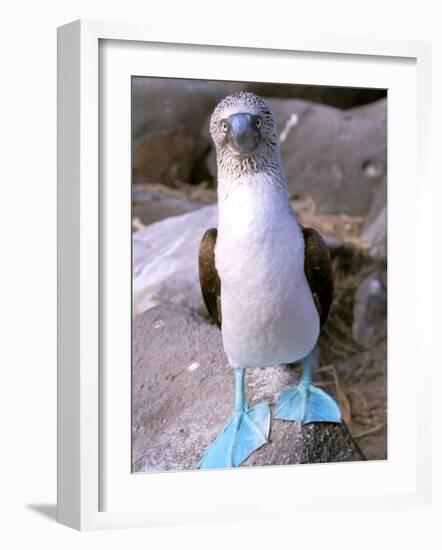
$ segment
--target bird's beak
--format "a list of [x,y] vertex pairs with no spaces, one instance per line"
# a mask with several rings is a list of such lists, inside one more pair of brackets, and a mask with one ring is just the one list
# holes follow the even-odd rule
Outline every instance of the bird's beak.
[[229,127],[227,133],[227,141],[236,152],[242,154],[250,154],[256,149],[261,139],[261,134],[258,128],[256,128],[256,117],[247,113],[239,113],[230,116],[227,120]]

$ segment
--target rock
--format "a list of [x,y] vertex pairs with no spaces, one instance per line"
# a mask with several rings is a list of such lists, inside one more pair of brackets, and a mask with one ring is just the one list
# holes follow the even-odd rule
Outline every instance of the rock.
[[132,81],[132,136],[136,139],[146,134],[174,131],[178,129],[185,129],[187,134],[196,137],[200,136],[202,126],[217,104],[227,93],[218,85],[210,85],[203,81],[182,79],[134,77]]
[[372,259],[378,261],[386,262],[387,256],[387,178],[384,177],[378,190],[374,198],[366,219],[360,239],[369,245],[369,254]]
[[207,153],[211,145],[210,141],[202,137],[202,126],[217,104],[226,93],[218,87],[194,80],[135,77],[133,81],[132,92],[133,182],[138,183],[153,181],[167,183],[176,179],[187,182],[193,181],[194,176],[203,180],[205,175],[201,168],[202,160]]
[[369,254],[372,259],[385,263],[387,259],[387,207],[385,204],[374,220],[365,227],[360,239],[369,245]]
[[179,129],[167,132],[152,132],[144,135],[134,141],[133,150],[133,183],[148,182],[159,182],[168,183],[177,180],[187,182],[191,181],[194,167],[201,157],[205,155],[209,148],[209,144],[202,139],[193,137],[184,130]]
[[[208,446],[215,438],[232,412],[234,393],[234,378],[223,351],[221,333],[216,327],[185,308],[170,304],[164,304],[135,317],[133,321],[133,367],[132,390],[133,413],[132,418],[133,472],[194,469]],[[300,431],[294,423],[272,420],[271,441],[248,458],[243,466],[360,460],[364,460],[364,456],[343,425],[329,425],[320,423],[306,426]],[[278,366],[265,369],[250,369],[247,373],[247,391],[250,404],[265,400],[273,404],[280,393],[298,379],[294,367]]]
[[387,122],[387,98],[382,98],[377,101],[350,109],[347,112],[357,117],[361,117],[366,118],[373,120],[378,120],[383,122]]
[[274,100],[271,105],[275,112],[278,124],[281,150],[287,174],[289,193],[293,196],[300,193],[311,195],[315,201],[318,213],[335,213],[359,216],[367,214],[377,190],[381,184],[386,168],[387,133],[385,123],[351,116],[340,110],[311,103],[286,100]]
[[172,196],[158,190],[153,190],[140,185],[132,185],[132,217],[140,220],[142,224],[147,225],[170,217],[179,215],[199,209],[204,205],[200,203]]
[[242,90],[249,91],[265,97],[299,99],[307,100],[332,106],[342,109],[348,109],[358,106],[368,104],[386,96],[386,90],[365,88],[323,86],[292,84],[257,83],[253,82],[245,83],[231,82],[223,82],[222,85],[231,93],[237,92]]
[[362,281],[355,294],[352,331],[354,339],[360,344],[366,348],[374,345],[380,340],[385,338],[386,334],[387,304],[387,291],[382,277],[378,272],[374,272]]
[[382,180],[380,186],[375,195],[369,211],[366,217],[365,224],[363,230],[370,226],[378,217],[387,204],[387,177],[385,176]]
[[203,315],[207,314],[201,295],[198,272],[198,251],[201,238],[206,230],[217,225],[217,205],[212,205],[192,212],[154,223],[138,231],[133,234],[133,313],[136,315],[150,308],[162,303],[171,303],[184,305],[199,312]]
[[352,437],[345,425],[341,424],[321,423],[313,423],[303,426],[301,430],[296,423],[279,421],[272,419],[271,444],[260,448],[244,462],[242,466],[256,466],[302,464],[337,462],[362,461],[366,459],[359,447]]
[[[354,216],[363,216],[368,213],[378,190],[385,178],[387,163],[387,134],[385,121],[355,116],[345,111],[304,101],[287,99],[268,99],[277,119],[280,146],[287,177],[289,194],[292,198],[301,195],[311,196],[316,205],[316,212],[326,214],[346,214]],[[207,158],[208,167],[212,174],[216,176],[216,159],[213,150]],[[209,131],[205,128],[206,136]]]

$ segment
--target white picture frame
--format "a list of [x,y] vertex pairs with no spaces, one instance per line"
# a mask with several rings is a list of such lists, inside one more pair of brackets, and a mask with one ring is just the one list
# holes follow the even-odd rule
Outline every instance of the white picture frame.
[[[103,274],[101,211],[105,208],[100,190],[100,83],[100,43],[107,41],[125,45],[126,50],[141,44],[165,45],[189,51],[196,47],[209,60],[214,46],[227,53],[231,59],[249,52],[249,56],[270,53],[283,59],[294,52],[357,60],[374,58],[391,64],[406,59],[416,67],[417,99],[409,109],[417,114],[417,121],[410,121],[410,132],[417,138],[406,145],[414,148],[411,157],[416,159],[420,183],[417,220],[419,242],[431,243],[424,205],[430,202],[431,189],[427,172],[426,153],[429,141],[430,104],[426,85],[430,76],[430,43],[341,37],[281,37],[278,43],[245,43],[240,39],[226,43],[221,36],[199,36],[197,41],[190,40],[184,32],[171,36],[157,35],[154,29],[134,24],[94,21],[76,21],[60,28],[58,32],[58,365],[58,521],[79,530],[257,518],[270,514],[267,504],[278,502],[282,493],[269,489],[283,485],[291,471],[283,468],[241,471],[162,474],[139,481],[127,471],[124,482],[126,486],[140,484],[157,498],[154,505],[130,505],[132,493],[122,488],[121,502],[115,497],[109,510],[103,505],[102,486],[113,466],[103,466],[103,453],[109,448],[103,441],[103,395],[100,341],[102,327],[101,304],[106,297],[100,285]],[[309,499],[305,492],[298,498],[288,499],[290,514],[302,504],[303,511],[333,508],[342,512],[352,509],[371,510],[427,506],[431,499],[430,432],[425,419],[429,417],[431,404],[424,396],[424,385],[429,384],[430,370],[424,367],[412,389],[416,396],[416,406],[410,409],[411,451],[413,458],[398,478],[396,487],[353,495],[351,479],[346,490],[338,494],[332,483],[325,492],[315,491]],[[412,306],[414,315],[419,321],[419,346],[410,357],[396,357],[409,366],[428,342],[430,316],[424,314],[430,310],[429,284],[431,275],[429,245],[419,248],[419,262],[408,275],[416,294]],[[246,501],[222,493],[222,486],[230,483],[250,489],[258,475],[262,486],[260,497],[251,490]],[[317,479],[341,475],[344,465],[324,465],[323,473],[314,472]],[[387,475],[394,478],[394,459],[389,472],[382,466],[372,464],[373,475]],[[390,200],[403,200],[403,209],[412,204],[390,192]],[[390,178],[401,177],[394,165],[389,165]],[[283,517],[283,507],[273,506],[275,517]],[[215,503],[210,500],[214,491],[220,496]],[[187,491],[186,505],[178,496]],[[400,262],[399,254],[395,253],[392,260]],[[411,484],[399,486],[407,478]],[[360,473],[354,470],[351,476],[359,477]],[[394,145],[389,139],[389,154]],[[198,483],[189,476],[199,476]],[[309,478],[308,470],[304,470],[304,477]]]

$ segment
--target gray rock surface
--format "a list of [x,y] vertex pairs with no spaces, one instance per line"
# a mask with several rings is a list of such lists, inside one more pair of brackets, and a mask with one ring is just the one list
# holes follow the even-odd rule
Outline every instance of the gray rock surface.
[[369,245],[369,254],[371,258],[377,261],[382,261],[386,262],[387,256],[387,176],[382,181],[380,186],[374,198],[367,216],[360,239],[364,241]]
[[197,163],[206,153],[210,145],[206,140],[190,135],[187,130],[177,129],[169,131],[147,133],[135,140],[133,146],[133,182],[159,182],[168,183],[177,180],[187,182],[191,181],[194,168]]
[[[286,99],[268,99],[277,119],[280,146],[286,172],[290,197],[309,195],[314,199],[318,213],[342,213],[358,216],[367,214],[375,197],[385,178],[387,166],[387,140],[386,121],[377,117],[359,117],[342,110],[306,101]],[[208,167],[212,174],[216,176],[216,161],[215,154],[212,150],[207,159]],[[207,123],[203,130],[208,140]]]
[[[222,345],[221,333],[216,327],[185,308],[169,304],[156,307],[133,319],[133,367],[132,390],[133,414],[132,418],[133,472],[194,469],[205,450],[217,435],[232,412],[234,395],[233,372],[227,364]],[[272,420],[271,441],[249,457],[243,466],[249,466],[319,462],[364,460],[362,453],[343,425],[331,425],[322,423],[307,425],[300,430],[295,423]],[[294,367],[276,367],[264,369],[252,369],[247,372],[247,390],[250,403],[266,400],[273,404],[277,396],[290,385],[296,382],[298,375]]]
[[379,215],[386,206],[387,204],[387,198],[388,190],[387,181],[387,177],[384,177],[381,182],[381,184],[376,193],[373,200],[369,211],[366,217],[364,228],[365,230],[373,222],[377,219]]
[[167,183],[176,179],[188,182],[192,181],[194,173],[210,147],[210,141],[202,136],[202,126],[217,104],[226,93],[218,87],[199,81],[171,79],[134,77],[132,84],[132,125],[133,147],[133,181],[138,183],[150,181]]
[[387,121],[387,97],[375,101],[372,103],[365,104],[348,110],[347,112],[355,116],[359,117],[368,118],[372,120],[377,120],[385,122]]
[[162,303],[172,303],[184,305],[205,315],[207,314],[201,295],[198,273],[198,251],[201,238],[206,230],[217,225],[217,205],[212,205],[189,213],[167,219],[150,225],[138,231],[133,234],[133,313],[136,315],[150,308]]
[[198,80],[134,77],[132,83],[132,135],[136,139],[146,134],[173,131],[177,129],[184,129],[190,135],[197,138],[200,134],[202,126],[216,105],[225,96],[226,91],[222,89],[222,85],[211,85]]
[[350,116],[345,111],[307,102],[296,102],[288,100],[276,100],[270,103],[277,116],[281,150],[287,173],[289,192],[293,195],[303,193],[313,196],[319,213],[344,213],[354,215],[363,215],[367,213],[386,172],[387,131],[385,122],[373,119]]
[[353,314],[353,322],[352,331],[354,339],[360,344],[366,348],[370,347],[385,337],[386,331],[387,307],[387,290],[382,277],[378,272],[374,272],[364,279],[356,291]]
[[139,185],[132,185],[132,217],[136,218],[146,225],[171,217],[194,211],[204,206],[204,204],[172,196],[161,191],[149,189]]
[[347,109],[375,102],[386,95],[386,90],[377,89],[323,86],[314,85],[259,83],[252,82],[248,83],[228,82],[213,82],[214,86],[218,84],[232,93],[242,90],[249,91],[265,97],[271,97],[297,99],[312,101],[332,106],[343,109]]
[[365,226],[360,239],[369,245],[369,254],[372,259],[386,262],[387,258],[387,207],[385,203],[373,220]]

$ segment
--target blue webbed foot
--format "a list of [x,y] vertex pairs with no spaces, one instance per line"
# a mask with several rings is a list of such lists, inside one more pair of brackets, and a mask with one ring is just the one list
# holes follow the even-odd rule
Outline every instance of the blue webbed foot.
[[305,424],[313,422],[324,422],[341,423],[341,413],[339,407],[332,397],[320,389],[311,384],[305,385],[301,383],[296,387],[288,389],[280,395],[276,403],[275,410],[275,418],[278,419],[297,422],[301,424]]
[[265,444],[268,440],[270,425],[270,410],[268,404],[264,402],[240,411],[236,411],[234,415],[206,452],[197,467],[201,469],[237,467],[245,460],[256,450]]

